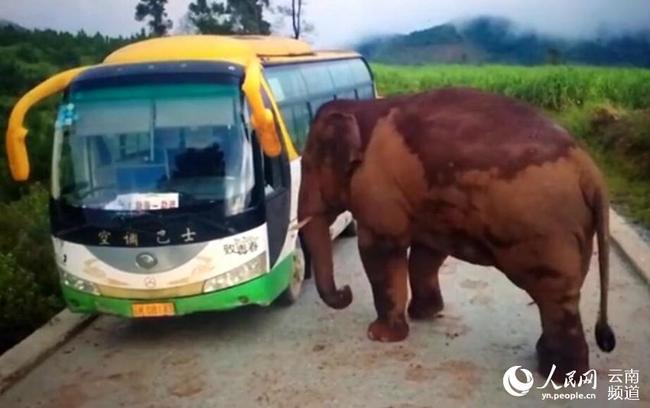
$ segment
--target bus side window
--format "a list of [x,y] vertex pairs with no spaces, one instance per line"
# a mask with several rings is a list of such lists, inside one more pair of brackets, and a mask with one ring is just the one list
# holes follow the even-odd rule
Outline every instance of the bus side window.
[[362,58],[347,58],[347,59],[301,63],[288,66],[270,66],[265,69],[267,81],[275,98],[290,136],[298,152],[302,151],[306,143],[310,123],[320,107],[325,103],[335,99],[371,99],[375,97],[371,73]]
[[375,98],[374,91],[372,84],[367,84],[361,86],[357,88],[357,91],[358,99],[371,99]]
[[356,95],[354,89],[355,82],[350,64],[347,60],[338,60],[327,63],[328,68],[336,89],[336,99],[356,99]]
[[372,79],[368,68],[362,59],[357,58],[349,60],[349,68],[351,72],[353,79],[354,83],[371,83]]
[[349,60],[349,67],[355,86],[358,99],[371,99],[375,98],[374,89],[371,75],[366,65],[363,60],[358,58]]
[[308,93],[313,96],[333,97],[334,93],[334,84],[326,63],[316,62],[306,63],[301,65],[301,72],[307,86]]
[[295,103],[291,105],[280,105],[279,107],[283,115],[287,127],[291,137],[298,152],[301,152],[305,145],[309,129],[310,119],[309,109],[306,103],[302,102],[303,103]]
[[334,99],[336,92],[333,79],[328,66],[328,62],[314,62],[301,64],[300,70],[307,86],[311,118],[315,117],[318,110],[322,105]]
[[309,108],[306,101],[307,95],[306,85],[300,72],[298,66],[288,67],[279,66],[266,68],[267,80],[278,105],[291,139],[299,153],[304,146],[308,131],[310,119],[309,112]]
[[310,100],[311,114],[312,118],[315,117],[318,110],[322,105],[334,99],[333,97],[322,97],[318,98],[314,98]]

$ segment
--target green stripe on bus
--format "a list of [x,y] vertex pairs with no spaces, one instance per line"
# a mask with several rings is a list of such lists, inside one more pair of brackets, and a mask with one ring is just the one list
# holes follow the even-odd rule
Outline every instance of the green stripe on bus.
[[250,281],[237,286],[209,293],[185,297],[173,298],[149,299],[145,300],[112,298],[93,295],[75,290],[62,284],[62,291],[69,309],[74,312],[85,313],[102,313],[118,315],[132,318],[132,305],[138,303],[160,303],[169,302],[174,303],[176,316],[197,312],[227,310],[250,304],[266,306],[272,303],[288,286],[291,280],[293,268],[293,256],[290,254],[274,267],[269,273]]

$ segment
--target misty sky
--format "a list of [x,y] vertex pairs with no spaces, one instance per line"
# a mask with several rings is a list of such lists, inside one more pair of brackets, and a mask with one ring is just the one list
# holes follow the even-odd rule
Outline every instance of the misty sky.
[[[573,37],[589,36],[604,29],[615,32],[643,28],[650,29],[650,0],[433,0],[307,0],[306,17],[315,27],[315,32],[307,38],[318,46],[325,47],[349,45],[366,36],[387,33],[402,33],[425,28],[452,20],[459,20],[478,15],[491,15],[507,17],[524,27],[545,33]],[[81,29],[91,33],[98,31],[112,35],[126,35],[138,31],[142,24],[135,21],[133,17],[136,0],[0,0],[0,18],[8,19],[30,28],[51,28],[59,30],[77,31]],[[176,26],[186,10],[190,0],[169,0],[168,11]],[[272,4],[284,3],[288,0],[271,0]],[[276,23],[277,18],[270,16],[269,21]]]

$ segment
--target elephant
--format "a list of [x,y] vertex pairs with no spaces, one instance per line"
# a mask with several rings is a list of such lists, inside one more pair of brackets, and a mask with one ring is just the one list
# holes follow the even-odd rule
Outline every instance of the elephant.
[[437,271],[448,256],[478,265],[493,266],[503,272],[511,282],[528,293],[539,309],[542,333],[536,345],[539,372],[547,375],[555,364],[557,377],[574,370],[579,373],[589,370],[588,350],[579,310],[580,291],[589,267],[595,234],[600,275],[600,303],[595,335],[599,348],[607,352],[613,350],[616,340],[607,318],[609,243],[608,224],[609,198],[603,176],[586,151],[564,129],[527,103],[508,97],[469,88],[448,87],[415,94],[371,100],[334,100],[322,106],[313,120],[302,155],[302,177],[299,190],[298,217],[301,222],[301,236],[311,257],[318,293],[325,303],[336,310],[347,307],[353,299],[349,285],[338,289],[333,276],[332,244],[327,228],[342,211],[350,211],[357,222],[358,247],[362,264],[371,285],[377,319],[369,325],[367,333],[371,341],[392,342],[404,340],[410,332],[406,314],[412,319],[433,319],[444,307]]

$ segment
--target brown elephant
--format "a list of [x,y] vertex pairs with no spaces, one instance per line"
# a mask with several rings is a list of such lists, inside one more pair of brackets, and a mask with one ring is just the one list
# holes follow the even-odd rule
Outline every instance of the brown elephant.
[[[412,319],[432,318],[444,307],[438,279],[438,269],[448,255],[475,264],[495,266],[520,288],[525,289],[539,307],[543,332],[537,344],[540,371],[546,375],[555,363],[557,376],[575,369],[580,373],[588,369],[588,352],[579,311],[580,290],[589,267],[594,234],[598,237],[600,280],[600,311],[595,333],[600,349],[611,352],[615,345],[614,334],[607,322],[608,268],[608,199],[603,177],[586,152],[578,146],[568,132],[526,104],[510,98],[466,88],[446,88],[420,94],[365,101],[334,101],[322,106],[314,120],[302,158],[302,178],[299,201],[299,219],[308,221],[301,233],[312,258],[318,292],[325,303],[336,309],[347,307],[353,298],[349,286],[337,289],[333,276],[332,248],[327,226],[344,210],[350,210],[357,221],[360,257],[372,287],[377,319],[368,327],[368,337],[380,341],[401,341],[409,334],[406,311]],[[408,283],[413,295],[407,309]]]

